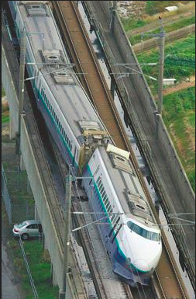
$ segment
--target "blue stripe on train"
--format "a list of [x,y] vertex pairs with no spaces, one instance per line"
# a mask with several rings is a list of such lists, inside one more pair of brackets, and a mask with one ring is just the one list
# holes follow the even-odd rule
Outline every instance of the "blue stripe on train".
[[[114,263],[115,261],[120,264],[130,272],[131,277],[132,277],[132,273],[129,271],[133,271],[136,275],[139,271],[140,274],[145,273],[149,273],[138,269],[131,263],[127,264],[127,259],[125,255],[120,247],[119,243],[117,238],[115,238],[113,244],[113,246],[115,246],[114,252],[115,252],[113,257],[112,259]],[[100,205],[96,207],[100,207],[100,212],[105,212],[107,216],[107,221],[109,224],[109,232],[113,227],[113,225],[109,218],[109,216],[105,207],[102,197],[100,193],[97,185],[94,180],[92,180],[93,184],[94,198],[98,199],[100,204]],[[93,179],[93,176],[89,165],[87,164],[83,170],[83,176],[86,177],[92,177]],[[87,185],[86,179],[83,181],[85,185],[86,183]],[[113,232],[112,233],[114,238],[115,233]],[[90,181],[90,180],[91,179],[87,180]]]

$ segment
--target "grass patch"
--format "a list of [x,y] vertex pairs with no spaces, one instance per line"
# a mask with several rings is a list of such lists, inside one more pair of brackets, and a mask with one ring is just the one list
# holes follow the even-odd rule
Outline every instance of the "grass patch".
[[14,212],[12,215],[12,219],[14,223],[19,223],[25,220],[26,219],[34,219],[34,215],[35,211],[34,208],[35,204],[33,196],[31,190],[27,191],[27,175],[26,171],[19,171],[17,163],[18,162],[18,158],[17,156],[15,161],[14,161],[10,159],[5,162],[3,162],[3,166],[6,174],[7,183],[7,187],[9,191],[10,199],[11,197]]
[[194,145],[195,141],[195,88],[193,87],[182,91],[173,93],[168,95],[164,97],[163,105],[163,118],[174,144],[177,151],[182,164],[188,177],[194,191],[195,191],[195,149]]
[[9,118],[9,113],[2,113],[2,124],[9,122],[10,116]]
[[[195,72],[195,68],[188,66],[190,67],[180,65],[180,59],[195,59],[194,55],[195,51],[195,35],[191,33],[188,37],[179,40],[166,46],[165,47],[165,57],[168,55],[172,55],[179,58],[179,65],[174,64],[176,63],[165,64],[164,71],[164,78],[175,78],[177,81],[179,83],[189,77],[194,76]],[[151,50],[153,51],[144,52],[137,55],[137,60],[138,58],[139,63],[150,63],[154,62],[159,63],[159,50]],[[142,67],[144,74],[157,78],[158,78],[158,66],[144,66]],[[158,83],[157,81],[153,81],[146,76],[147,81],[152,92],[155,96],[157,93]]]
[[191,1],[146,1],[146,9],[145,9],[147,14],[152,15],[160,13],[165,11],[165,7],[170,6],[177,6],[180,4],[178,3],[187,4]]
[[6,96],[5,95],[5,92],[2,86],[2,97]]
[[[51,267],[50,262],[45,260],[43,257],[44,256],[44,252],[42,248],[42,243],[37,240],[32,240],[24,242],[23,243],[26,255],[29,265],[32,276],[40,299],[58,299],[58,293],[59,287],[53,287],[51,283],[51,271],[50,273]],[[22,282],[22,286],[24,290],[26,299],[34,299],[34,297],[30,284],[26,269],[21,252],[21,250],[17,240],[10,241],[10,246],[13,251],[14,257],[14,262],[17,269]]]
[[127,31],[142,27],[150,23],[150,21],[146,21],[142,19],[138,19],[130,18],[127,19],[121,18],[121,21],[123,25],[125,31]]
[[[165,32],[168,33],[175,30],[180,29],[187,26],[191,25],[195,23],[195,16],[193,16],[188,18],[184,18],[181,20],[177,21],[174,23],[164,27]],[[137,44],[135,43],[140,43],[142,39],[144,41],[149,39],[153,37],[151,36],[145,35],[142,37],[140,33],[139,35],[136,35],[129,38],[131,39],[129,39],[132,45]],[[160,32],[160,31],[159,27],[158,29],[151,31],[150,30],[150,34],[155,34]]]

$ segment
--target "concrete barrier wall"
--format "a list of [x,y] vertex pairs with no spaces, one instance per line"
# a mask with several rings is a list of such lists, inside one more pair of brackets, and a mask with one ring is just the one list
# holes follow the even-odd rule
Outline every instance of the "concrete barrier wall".
[[[33,194],[39,215],[43,228],[44,233],[47,244],[47,247],[49,251],[53,268],[55,275],[55,279],[60,289],[62,286],[62,276],[63,270],[62,263],[63,259],[62,254],[58,240],[56,232],[48,204],[46,196],[35,157],[32,148],[28,135],[27,128],[23,117],[21,125],[21,150],[26,169]],[[48,240],[53,240],[53,242],[47,241]]]
[[[164,156],[167,165],[171,172],[173,177],[173,181],[176,187],[179,191],[183,198],[186,198],[186,204],[184,200],[184,203],[189,212],[193,212],[195,204],[195,196],[188,179],[184,171],[174,147],[173,143],[161,118],[159,118],[158,142]],[[156,125],[156,121],[153,113],[157,110],[156,106],[146,81],[143,75],[134,75],[130,78],[135,86],[140,100],[143,107],[146,112],[149,122],[154,130],[155,132]],[[125,63],[134,63],[139,64],[133,50],[132,49],[124,31],[120,20],[118,16],[115,17],[114,31],[114,35],[118,44],[122,56]],[[137,71],[142,72],[139,65],[135,67]]]
[[[158,129],[159,142],[161,145],[162,152],[166,160],[166,162],[171,171],[173,180],[175,184],[179,189],[181,196],[182,200],[183,198],[182,204],[184,207],[187,213],[192,213],[195,209],[195,196],[189,181],[185,172],[182,166],[172,141],[169,135],[166,127],[160,116],[159,124]],[[194,221],[196,216],[192,215],[192,221]]]
[[4,49],[2,46],[2,61],[1,70],[2,74],[1,78],[3,87],[5,91],[9,106],[11,119],[12,119],[13,128],[16,134],[18,127],[18,100],[17,93],[15,88],[7,61]]
[[[148,117],[149,122],[154,130],[155,128],[155,120],[153,112],[155,112],[157,109],[146,81],[143,75],[137,74],[139,75],[130,75],[130,79],[133,83],[136,91],[143,107]],[[133,68],[140,73],[142,73],[142,71],[138,63],[138,61],[133,50],[132,49],[125,33],[121,24],[120,20],[118,16],[115,17],[114,30],[114,35],[120,51],[123,58],[123,62],[126,63],[131,63],[133,64]]]
[[[195,205],[195,196],[188,179],[184,171],[174,147],[173,143],[162,120],[162,118],[158,118],[159,123],[158,132],[159,137],[157,141],[161,149],[166,163],[171,172],[173,177],[173,181],[177,189],[184,199],[184,205],[187,211],[193,212]],[[146,114],[149,122],[154,132],[156,131],[156,120],[154,114],[157,110],[157,108],[150,90],[145,79],[144,75],[132,76],[130,75],[132,81],[135,86],[136,91]],[[114,37],[121,53],[124,63],[133,63],[134,67],[137,71],[142,72],[134,52],[125,33],[122,25],[118,15],[116,15],[114,25]],[[98,34],[101,40],[103,45],[106,52],[106,56],[109,62],[114,63],[114,58],[112,53],[107,44],[107,40],[106,40],[102,31],[101,25],[95,20],[96,27],[98,28]],[[132,101],[131,100],[126,91],[124,83],[120,82],[119,83],[122,88],[125,99],[126,106],[129,107],[128,102]],[[99,2],[106,14],[109,19],[111,16],[107,9],[108,5],[103,1]],[[151,156],[151,152],[149,147],[149,151],[146,156]],[[111,65],[112,69],[118,70]],[[108,18],[108,24],[110,23]],[[142,132],[140,134],[142,137]],[[87,6],[90,8],[90,5]],[[166,188],[167,193],[167,185]]]
[[[43,228],[45,235],[45,239],[47,243],[47,247],[49,251],[55,275],[55,280],[60,288],[62,285],[62,275],[63,271],[62,266],[62,253],[60,249],[60,245],[56,234],[54,224],[51,220],[52,218],[48,205],[46,196],[34,155],[32,149],[25,124],[24,119],[22,119],[21,128],[21,150],[23,159],[35,201],[41,222],[42,222]],[[2,46],[2,82],[7,98],[9,104],[10,112],[10,118],[12,119],[15,132],[17,131],[18,125],[18,99],[12,77],[6,57],[5,52]],[[51,239],[54,242],[50,242]]]
[[99,1],[100,5],[107,16],[108,21],[108,25],[110,23],[111,11],[111,9],[113,5],[113,3],[112,3],[113,1]]

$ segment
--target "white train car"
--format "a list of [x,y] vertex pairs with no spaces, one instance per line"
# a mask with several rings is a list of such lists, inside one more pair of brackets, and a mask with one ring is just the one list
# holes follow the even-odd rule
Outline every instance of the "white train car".
[[29,77],[34,77],[31,81],[36,99],[37,105],[41,112],[49,129],[67,164],[71,166],[75,174],[79,173],[82,166],[85,162],[85,156],[91,143],[108,142],[108,135],[102,122],[89,100],[77,77],[73,71],[62,41],[48,1],[8,1],[15,25],[17,37],[20,40],[23,30],[25,30],[27,39],[26,50],[26,60]]
[[159,230],[156,223],[137,177],[129,160],[129,153],[112,146],[113,141],[109,136],[101,120],[89,100],[72,69],[60,36],[58,29],[47,1],[8,1],[16,28],[17,36],[19,40],[25,27],[27,38],[27,51],[26,60],[29,77],[34,77],[31,81],[34,91],[37,105],[41,112],[49,129],[67,164],[71,166],[74,173],[82,172],[84,177],[92,177],[92,179],[84,179],[83,184],[94,211],[104,213],[105,215],[97,214],[98,219],[104,224],[99,225],[100,234],[113,264],[113,270],[134,287],[138,282],[144,285],[148,285],[150,276],[153,272],[160,258],[162,247]]
[[96,217],[102,224],[98,225],[99,230],[104,244],[113,264],[113,271],[121,276],[126,282],[132,286],[136,286],[137,282],[143,285],[148,285],[150,278],[158,263],[162,252],[161,234],[142,189],[133,167],[129,159],[129,153],[108,144],[107,151],[102,147],[97,148],[93,154],[90,160],[84,169],[83,174],[84,177],[92,177],[92,179],[84,179],[82,183],[88,195],[88,197],[94,211],[98,212]]

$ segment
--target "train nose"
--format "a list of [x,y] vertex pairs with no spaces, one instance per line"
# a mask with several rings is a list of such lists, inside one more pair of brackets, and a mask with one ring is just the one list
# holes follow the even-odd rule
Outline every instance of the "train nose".
[[151,268],[150,268],[149,264],[146,260],[142,259],[137,259],[134,263],[134,265],[138,270],[143,271],[145,272],[150,271]]

